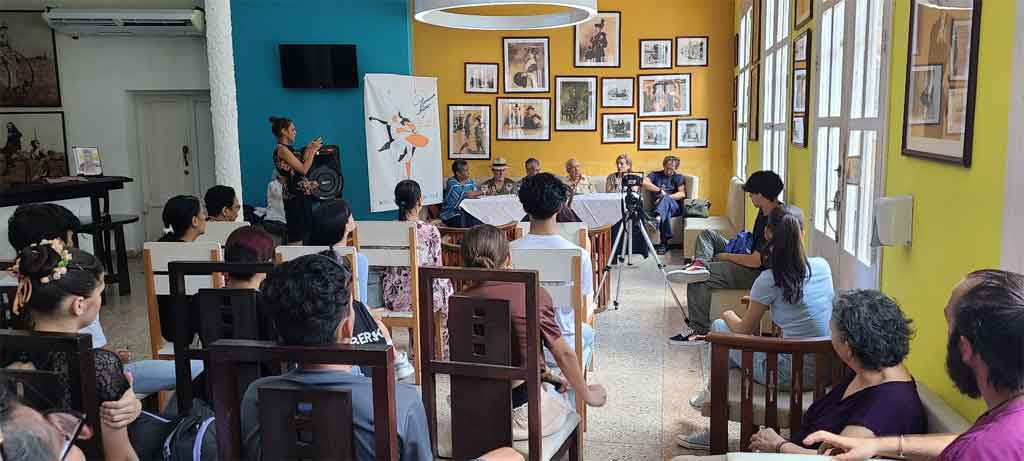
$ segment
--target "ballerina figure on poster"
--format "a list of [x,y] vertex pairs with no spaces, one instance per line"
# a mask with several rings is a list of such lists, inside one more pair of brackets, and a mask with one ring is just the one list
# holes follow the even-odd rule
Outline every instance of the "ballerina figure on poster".
[[411,179],[411,164],[417,148],[425,148],[429,143],[429,138],[417,132],[416,124],[402,114],[399,110],[391,117],[390,121],[375,117],[369,117],[369,121],[375,121],[384,125],[388,140],[377,152],[383,152],[387,151],[397,157],[397,164],[404,164],[404,174],[403,179]]

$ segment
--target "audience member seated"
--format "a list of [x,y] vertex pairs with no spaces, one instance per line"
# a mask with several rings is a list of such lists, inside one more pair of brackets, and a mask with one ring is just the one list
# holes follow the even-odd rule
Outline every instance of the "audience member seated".
[[[589,406],[602,407],[606,400],[606,390],[599,384],[587,384],[577,356],[569,342],[564,338],[557,322],[552,300],[547,291],[542,286],[538,292],[538,319],[542,346],[550,350],[562,374],[557,376],[547,370],[544,374],[562,383],[558,391],[567,392],[566,384],[579,391]],[[468,230],[461,243],[461,255],[464,266],[488,269],[511,268],[510,247],[504,233],[494,226],[483,224]],[[485,281],[475,285],[463,293],[468,296],[489,299],[508,300],[515,343],[513,347],[513,366],[519,366],[527,358],[527,333],[525,291],[522,284]],[[528,387],[524,382],[512,389],[513,411],[513,440],[524,440],[528,439]],[[541,399],[542,430],[544,437],[561,427],[572,406],[561,403],[546,391]],[[539,359],[541,364],[545,363],[543,353]]]
[[279,237],[281,242],[287,242],[287,220],[284,208],[283,193],[283,186],[275,171],[274,178],[267,184],[267,206],[266,206],[262,224],[264,229],[273,235]]
[[[769,241],[764,232],[769,216],[776,207],[784,206],[791,213],[803,221],[803,213],[798,207],[781,203],[778,199],[783,190],[783,180],[773,171],[757,171],[750,176],[743,187],[750,197],[751,202],[759,210],[753,229],[750,248],[728,248],[731,252],[726,252],[729,242],[717,232],[708,230],[701,233],[695,243],[695,255],[693,263],[684,269],[670,273],[673,280],[680,280],[687,284],[687,329],[669,340],[676,342],[688,342],[695,336],[707,333],[710,323],[711,289],[749,289],[765,267],[764,262]],[[741,243],[743,239],[739,236],[733,243]]]
[[[162,216],[166,232],[158,241],[173,243],[191,243],[204,233],[206,228],[206,213],[198,197],[187,195],[177,195],[168,200],[164,208]],[[157,295],[157,300],[160,322],[161,334],[166,341],[173,342],[174,308],[172,295]],[[192,310],[191,314],[190,331],[194,334],[199,332],[198,321],[199,323],[198,307],[194,305],[193,298],[189,295],[187,298]]]
[[632,161],[629,155],[625,153],[621,153],[616,159],[616,172],[610,174],[606,177],[605,188],[605,193],[618,193],[622,191],[623,176],[632,172]]
[[[68,434],[68,428],[74,428],[83,423],[81,415],[65,411],[49,412],[45,415],[20,401],[16,394],[10,388],[12,384],[0,380],[0,461],[27,461],[50,460],[84,461],[86,457],[70,438],[73,434]],[[80,440],[89,440],[92,435],[92,428],[84,425],[76,438]],[[510,460],[516,458],[492,457],[490,453],[481,458],[487,460]]]
[[941,434],[912,436],[879,434],[866,438],[856,434],[835,434],[835,429],[826,428],[805,438],[804,445],[822,444],[833,448],[838,460],[866,459],[876,456],[893,457],[936,458],[943,461],[968,460],[999,460],[1024,459],[1024,339],[1024,275],[996,270],[982,270],[970,274],[955,287],[944,311],[949,333],[946,356],[946,370],[959,391],[972,398],[982,398],[988,410],[964,434]]
[[[253,226],[245,226],[233,231],[226,240],[224,258],[227,263],[273,263],[275,245],[272,238],[266,231]],[[267,274],[263,273],[247,273],[234,272],[227,274],[225,286],[231,289],[250,289],[258,291]],[[273,328],[273,323],[260,306],[257,313],[260,319],[260,327],[259,338],[267,340],[275,339],[277,335]]]
[[205,207],[209,221],[216,221],[233,222],[237,220],[241,207],[234,189],[228,186],[220,185],[215,185],[208,190],[204,197]]
[[[21,252],[13,270],[19,277],[19,291],[12,307],[24,327],[36,331],[75,333],[94,320],[101,307],[101,295],[105,285],[103,265],[95,256],[79,250],[65,248],[60,241],[26,247]],[[97,397],[101,405],[100,412],[104,453],[107,460],[130,460],[137,459],[128,436],[127,426],[141,415],[141,405],[132,388],[132,375],[124,372],[122,361],[117,354],[103,349],[94,349]],[[8,367],[46,370],[69,374],[67,358],[61,353],[29,354],[6,351],[3,363]],[[71,408],[71,390],[65,381],[63,393],[55,399],[60,408]]]
[[[529,233],[511,243],[511,249],[576,249],[580,251],[581,259],[581,276],[584,305],[589,311],[589,306],[592,302],[593,284],[591,257],[587,251],[567,240],[559,234],[556,221],[556,214],[565,206],[569,190],[558,178],[549,173],[541,173],[523,180],[518,195],[523,207],[530,219],[530,229]],[[569,344],[575,344],[575,319],[572,306],[557,306],[556,317],[562,332]],[[592,347],[595,332],[588,324],[582,324],[582,333],[584,349]]]
[[[276,326],[281,344],[291,346],[321,346],[339,343],[352,343],[356,315],[349,302],[348,282],[351,276],[349,270],[333,258],[321,255],[307,255],[277,266],[264,281],[261,301]],[[243,398],[241,406],[241,425],[244,451],[248,460],[260,460],[260,437],[258,387],[266,385],[296,389],[322,388],[351,391],[353,440],[356,447],[355,460],[375,460],[373,391],[370,379],[355,371],[352,365],[309,365],[299,364],[297,368],[281,376],[261,378],[250,385]],[[394,403],[401,460],[433,460],[425,411],[416,388],[406,384],[397,384]]]
[[[763,429],[751,438],[751,449],[757,452],[800,454],[815,454],[820,447],[818,443],[805,442],[806,435],[818,431],[832,431],[848,437],[868,437],[925,433],[927,424],[924,407],[919,397],[915,381],[902,362],[908,353],[912,332],[910,323],[896,302],[882,293],[872,290],[857,290],[844,293],[837,298],[831,317],[831,333],[833,346],[838,356],[855,373],[815,402],[803,416],[801,431],[788,440],[770,428]],[[725,456],[698,457],[675,457],[673,461],[725,459]],[[1004,458],[965,457],[964,459],[1010,459]]]
[[[333,259],[345,267],[347,271],[351,271],[348,260],[334,251],[333,246],[344,246],[351,232],[355,231],[356,225],[347,201],[339,199],[321,205],[314,213],[314,220],[311,231],[310,238],[313,246],[328,246],[332,248],[320,254]],[[392,344],[390,334],[381,321],[374,316],[364,303],[359,300],[354,300],[352,310],[354,314],[352,326],[354,330],[351,336],[351,344]],[[396,378],[400,380],[411,377],[415,371],[405,352],[397,354],[395,362]],[[361,293],[366,293],[367,287],[368,262],[365,256],[357,254],[357,263]],[[346,285],[350,280],[346,280]]]
[[[14,250],[18,253],[32,244],[45,240],[60,240],[67,246],[73,246],[74,238],[80,226],[80,221],[71,211],[59,205],[50,203],[28,204],[19,206],[8,220],[8,240]],[[83,328],[80,332],[92,335],[93,346],[98,348],[107,346],[107,340],[97,314],[96,320]]]
[[511,195],[516,193],[516,182],[505,177],[508,167],[507,162],[504,157],[499,157],[492,161],[491,168],[493,177],[480,184],[480,190],[486,195]]
[[525,161],[524,166],[526,174],[523,178],[533,176],[541,172],[541,165],[540,161],[535,158],[531,157]]
[[656,203],[653,213],[653,219],[658,222],[658,228],[660,236],[660,242],[655,251],[660,255],[666,254],[668,250],[668,242],[672,239],[671,219],[682,214],[682,202],[687,196],[685,181],[684,177],[677,172],[680,162],[677,157],[669,155],[663,159],[663,170],[650,173],[643,181],[643,187],[653,194],[653,199]]
[[451,167],[454,176],[447,179],[444,188],[444,197],[440,217],[446,226],[456,228],[468,228],[481,222],[462,210],[459,206],[464,198],[477,198],[485,194],[477,188],[473,179],[469,177],[469,170],[468,163],[464,160],[455,160]]
[[581,164],[577,159],[571,158],[566,163],[566,170],[567,176],[562,179],[570,189],[572,194],[597,193],[597,185],[590,182],[588,178],[582,173]]
[[[605,192],[610,193],[618,193],[622,192],[623,177],[627,174],[632,172],[632,160],[628,154],[622,153],[616,159],[616,172],[608,175],[605,184]],[[646,242],[640,230],[641,222],[634,222],[632,236],[632,254],[637,254],[647,258],[649,255],[649,250]],[[621,221],[613,225],[611,232],[611,236],[618,236],[623,222]],[[619,244],[619,246],[612,249],[612,254],[620,255],[622,245],[629,245],[625,238]],[[639,192],[638,188],[634,188],[634,191]],[[612,262],[617,265],[617,260]],[[626,233],[622,235],[626,238]]]
[[[422,208],[422,195],[420,185],[414,180],[402,180],[395,187],[395,202],[398,207],[398,221],[415,221],[416,231],[416,252],[419,266],[442,266],[441,252],[442,246],[439,230],[434,226],[418,219]],[[384,307],[394,311],[407,312],[411,307],[411,275],[408,267],[387,267],[384,272],[382,282]],[[436,311],[442,314],[442,341],[447,351],[448,337],[447,325],[448,309],[448,299],[454,291],[450,280],[435,280],[433,288],[433,304]],[[505,184],[512,184],[508,180]]]

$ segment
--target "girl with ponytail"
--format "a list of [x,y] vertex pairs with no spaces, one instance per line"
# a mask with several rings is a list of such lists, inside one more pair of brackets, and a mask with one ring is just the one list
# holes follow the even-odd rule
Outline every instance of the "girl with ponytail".
[[[418,265],[423,266],[442,266],[441,254],[442,246],[440,234],[436,226],[421,220],[419,216],[423,206],[421,189],[418,183],[412,180],[403,180],[397,184],[394,191],[395,202],[398,207],[398,220],[415,222]],[[411,274],[407,268],[396,268],[392,267],[385,270],[382,281],[384,306],[393,311],[409,311],[411,307],[410,295]],[[448,297],[455,291],[449,280],[436,280],[433,288],[435,310],[441,312],[446,324]]]
[[205,232],[207,216],[202,204],[198,197],[187,195],[177,195],[167,201],[162,214],[162,218],[166,233],[158,240],[162,242],[190,242],[194,241]]
[[[44,241],[21,250],[14,266],[9,270],[18,276],[18,287],[12,308],[23,328],[37,331],[75,333],[95,320],[101,308],[101,295],[105,286],[103,266],[95,256],[80,250],[65,247],[60,240]],[[98,348],[94,350],[97,395],[101,404],[100,411],[101,427],[96,429],[102,430],[103,447],[106,460],[133,460],[138,459],[129,440],[127,428],[141,413],[141,405],[132,388],[132,376],[124,372],[122,361],[116,353]],[[65,408],[72,408],[68,358],[62,353],[20,354],[14,351],[7,351],[4,360],[9,368],[26,368],[59,372],[62,391],[58,401]]]

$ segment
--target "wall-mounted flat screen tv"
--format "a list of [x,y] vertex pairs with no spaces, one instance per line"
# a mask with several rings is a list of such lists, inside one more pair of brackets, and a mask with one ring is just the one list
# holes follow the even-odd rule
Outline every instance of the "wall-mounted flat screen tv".
[[358,75],[356,53],[356,46],[347,44],[279,44],[283,88],[358,88]]

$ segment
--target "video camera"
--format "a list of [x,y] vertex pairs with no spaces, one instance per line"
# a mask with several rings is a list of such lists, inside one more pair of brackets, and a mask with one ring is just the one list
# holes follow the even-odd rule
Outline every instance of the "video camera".
[[621,191],[623,195],[622,202],[622,209],[624,218],[630,216],[634,219],[645,216],[643,209],[643,201],[639,189],[643,182],[644,176],[642,172],[640,173],[627,173],[622,176]]

